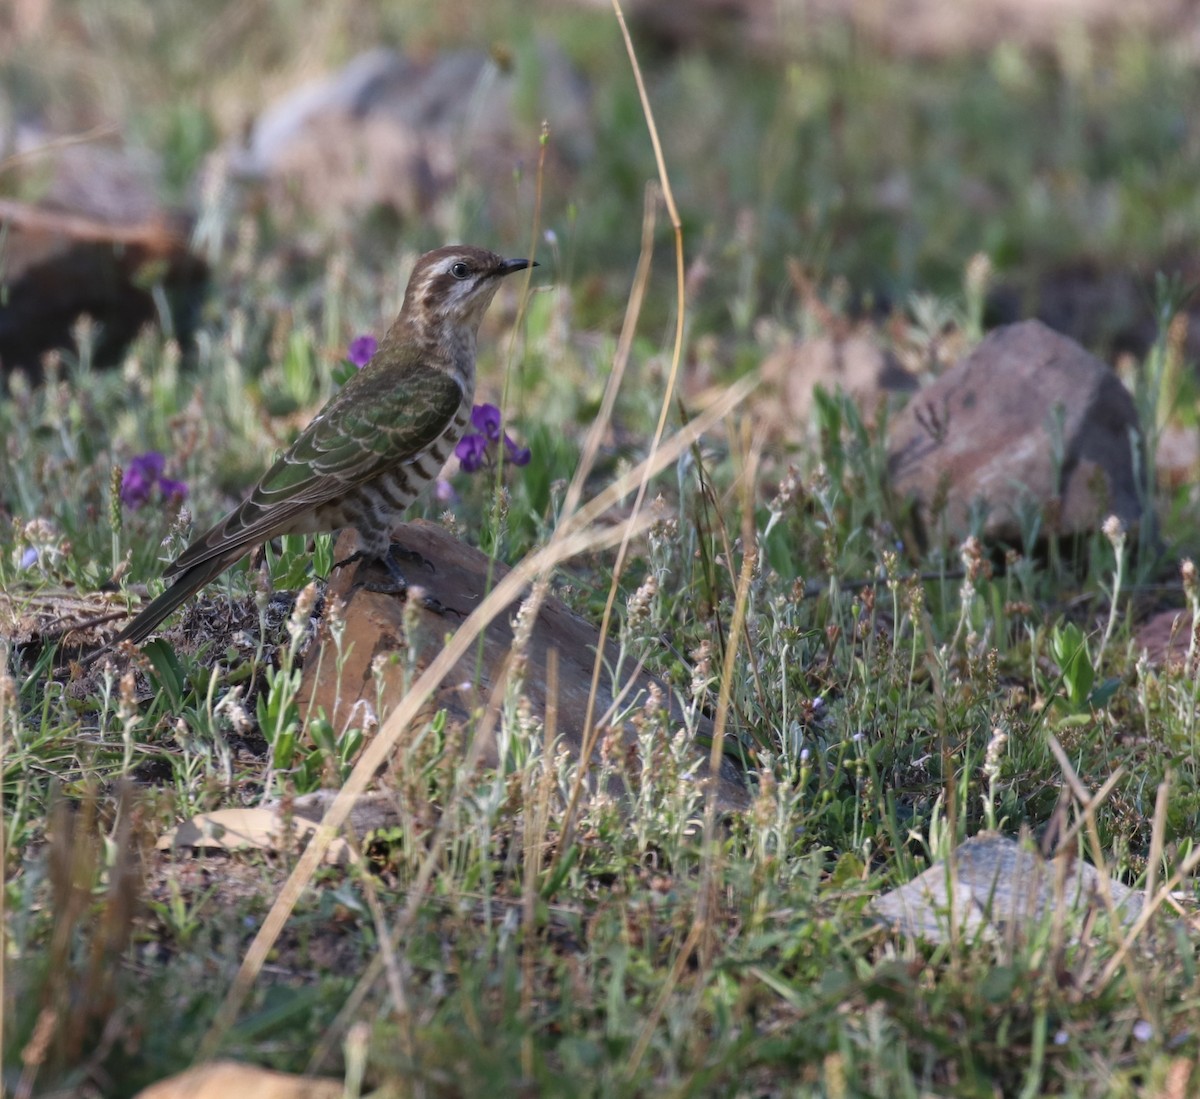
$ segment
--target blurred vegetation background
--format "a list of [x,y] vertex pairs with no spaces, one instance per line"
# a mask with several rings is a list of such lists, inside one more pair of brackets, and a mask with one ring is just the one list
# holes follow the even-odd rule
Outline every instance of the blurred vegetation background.
[[[1153,337],[1149,281],[1157,268],[1195,270],[1200,143],[1197,17],[1189,4],[1012,0],[869,2],[862,0],[697,0],[683,5],[630,4],[629,16],[647,73],[687,234],[697,330],[743,335],[760,315],[790,318],[796,288],[784,265],[789,257],[848,310],[885,315],[915,292],[954,293],[970,256],[983,251],[997,271],[986,314],[991,322],[1035,314],[1096,350],[1144,350]],[[563,169],[548,176],[540,226],[555,232],[564,275],[592,288],[575,303],[583,327],[614,325],[638,245],[643,186],[655,173],[634,86],[611,9],[597,0],[428,4],[278,0],[193,4],[183,0],[11,0],[0,18],[0,131],[10,152],[39,139],[99,133],[153,159],[161,198],[195,210],[203,206],[204,169],[215,150],[237,146],[266,106],[379,45],[422,63],[464,46],[487,51],[514,93],[516,120],[501,163],[487,163],[485,134],[455,166],[453,200],[438,192],[418,210],[377,209],[354,227],[335,217],[336,197],[312,194],[303,223],[283,225],[294,261],[310,239],[297,230],[341,233],[358,267],[387,266],[399,241],[417,251],[452,237],[513,246],[529,232],[540,123],[565,97],[545,77],[547,42],[570,64],[582,108],[549,135],[549,151]],[[35,195],[40,181],[26,159],[0,174],[0,191]],[[473,84],[444,90],[444,104],[481,90]]]

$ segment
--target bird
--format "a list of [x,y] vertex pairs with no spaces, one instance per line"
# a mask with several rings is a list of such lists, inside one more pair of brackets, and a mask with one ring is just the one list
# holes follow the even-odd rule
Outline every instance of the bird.
[[164,572],[174,583],[153,600],[106,646],[89,657],[86,663],[124,642],[141,643],[179,606],[261,543],[285,534],[326,532],[353,526],[359,535],[359,551],[338,565],[361,558],[380,562],[401,591],[405,580],[391,553],[391,530],[400,516],[438,474],[468,425],[474,397],[477,332],[483,316],[503,277],[539,265],[527,259],[506,259],[484,248],[452,244],[423,254],[414,265],[399,314],[367,364],[344,384],[252,488],[243,502],[188,546]]

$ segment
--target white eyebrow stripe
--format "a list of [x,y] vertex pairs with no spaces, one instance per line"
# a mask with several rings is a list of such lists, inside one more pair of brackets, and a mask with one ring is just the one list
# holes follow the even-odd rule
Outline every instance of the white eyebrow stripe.
[[438,264],[431,272],[434,276],[449,274],[453,266],[458,263],[463,261],[463,257],[458,255],[453,255],[447,257]]

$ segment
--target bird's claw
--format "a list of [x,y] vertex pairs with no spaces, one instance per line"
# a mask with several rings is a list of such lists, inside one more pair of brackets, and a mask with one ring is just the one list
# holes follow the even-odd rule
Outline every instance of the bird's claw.
[[436,598],[425,593],[417,586],[410,587],[406,582],[391,584],[374,583],[369,581],[360,581],[353,585],[350,591],[363,591],[373,594],[381,594],[396,597],[407,597],[410,591],[415,595],[419,595],[421,603],[425,610],[442,617],[452,613],[462,618],[466,617],[463,613],[447,606]]
[[410,563],[414,563],[432,573],[437,571],[435,566],[432,562],[419,552],[394,542],[389,545],[388,558],[394,561],[402,560]]

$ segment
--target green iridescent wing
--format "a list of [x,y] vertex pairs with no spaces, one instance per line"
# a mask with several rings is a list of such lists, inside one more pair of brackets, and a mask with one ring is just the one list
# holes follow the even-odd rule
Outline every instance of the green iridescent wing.
[[418,456],[440,436],[459,409],[464,392],[449,373],[419,364],[402,367],[377,361],[350,379],[320,414],[314,418],[287,452],[276,461],[239,507],[188,548],[165,572],[171,576],[215,557],[228,555],[234,547],[247,547],[270,539],[304,513],[342,496],[346,491]]

